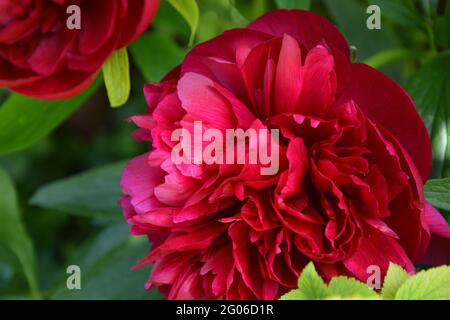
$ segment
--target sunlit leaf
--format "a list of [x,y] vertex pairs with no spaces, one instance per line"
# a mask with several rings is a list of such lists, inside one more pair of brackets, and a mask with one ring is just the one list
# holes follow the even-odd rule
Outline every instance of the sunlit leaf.
[[398,290],[403,284],[410,276],[404,269],[394,263],[390,263],[387,273],[385,277],[382,290],[381,295],[383,299],[395,299],[396,294]]
[[416,275],[407,279],[404,283],[398,290],[396,294],[396,300],[450,300],[450,266],[442,266],[420,272]]
[[129,98],[131,89],[129,60],[128,53],[126,48],[122,48],[112,53],[108,60],[107,60],[103,66],[103,74],[109,100],[112,107],[119,107],[125,104]]
[[193,44],[194,38],[198,27],[200,12],[196,0],[168,0],[171,5],[183,16],[188,23],[191,29],[190,45]]

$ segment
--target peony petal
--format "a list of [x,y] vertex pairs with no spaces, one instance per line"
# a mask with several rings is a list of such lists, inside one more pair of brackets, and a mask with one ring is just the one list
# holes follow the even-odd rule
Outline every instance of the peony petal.
[[321,115],[329,111],[334,101],[337,88],[337,84],[334,60],[328,49],[320,45],[311,50],[307,55],[303,71],[303,84],[300,97],[299,113],[309,115]]
[[301,52],[298,42],[290,36],[286,34],[283,37],[275,78],[275,114],[286,113],[293,113],[296,111],[299,101],[300,94],[303,81],[302,80],[302,71]]
[[121,48],[126,46],[132,42],[141,34],[146,30],[158,11],[160,0],[132,0],[127,2],[126,14],[123,29],[121,32],[120,39],[117,48]]
[[253,30],[257,30],[274,36],[281,37],[287,34],[295,38],[305,49],[310,50],[319,44],[323,42],[334,46],[344,53],[349,61],[350,51],[348,43],[338,29],[326,19],[316,14],[309,11],[297,10],[276,10],[268,13],[259,18],[250,24],[248,28]]
[[413,160],[419,171],[424,182],[428,178],[431,168],[431,145],[427,130],[421,118],[417,112],[413,102],[411,98],[400,86],[380,72],[364,64],[357,63],[352,65],[351,70],[351,82],[343,93],[339,101],[345,101],[354,100],[364,113],[368,117],[383,126],[392,133],[407,151]]
[[388,269],[390,261],[400,266],[410,273],[415,273],[415,268],[411,261],[397,240],[385,235],[379,231],[370,227],[367,227],[359,243],[359,246],[356,252],[350,257],[343,261],[345,267],[359,279],[365,282],[370,275],[368,272],[368,266],[376,266],[380,268],[382,275],[385,275]]

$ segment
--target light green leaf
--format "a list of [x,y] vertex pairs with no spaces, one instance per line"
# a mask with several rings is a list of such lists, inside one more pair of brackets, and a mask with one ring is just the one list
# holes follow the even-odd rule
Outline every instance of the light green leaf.
[[90,300],[99,299],[97,300],[161,299],[161,295],[154,290],[148,292],[143,288],[149,276],[149,267],[141,268],[137,270],[131,270],[137,260],[142,259],[148,252],[150,245],[145,238],[132,238],[129,234],[129,226],[122,224],[113,225],[104,230],[75,257],[71,260],[71,264],[80,266],[81,272],[81,290],[68,290],[66,286],[66,281],[67,275],[64,273],[61,278],[61,282],[59,287],[51,298],[56,299],[70,300],[75,299]]
[[374,68],[379,68],[383,66],[391,63],[397,61],[415,60],[423,58],[424,54],[419,52],[407,49],[401,48],[397,48],[395,49],[391,49],[377,53],[364,61],[368,65]]
[[50,133],[86,101],[91,94],[99,87],[100,81],[96,81],[88,90],[76,97],[68,100],[49,102],[37,100],[16,94],[11,95],[0,108],[0,154],[10,153],[22,150],[31,146]]
[[39,189],[29,202],[32,204],[44,208],[60,211],[65,213],[83,216],[96,217],[102,216],[114,219],[121,219],[120,208],[117,203],[121,195],[120,186],[120,178],[124,163],[120,163],[114,164],[94,169],[69,178],[51,183]]
[[274,1],[276,2],[278,8],[291,9],[300,9],[309,10],[311,6],[311,0],[278,0]]
[[183,16],[188,23],[191,29],[191,34],[189,43],[192,45],[194,41],[194,39],[198,26],[200,14],[198,6],[196,0],[168,0],[171,5]]
[[289,293],[280,298],[283,300],[320,300],[325,298],[329,296],[330,292],[320,276],[315,269],[314,265],[311,261],[303,270],[299,279],[299,284],[298,290],[294,290],[297,291],[293,293]]
[[27,280],[29,284],[31,293],[34,298],[40,298],[36,275],[36,265],[34,251],[32,242],[27,233],[23,225],[18,204],[18,201],[15,189],[13,183],[7,173],[0,169],[0,227],[0,245],[3,245],[10,249],[17,257],[21,265]]
[[294,289],[280,297],[280,300],[308,300],[308,299],[303,293],[303,292],[298,289]]
[[426,198],[433,206],[450,211],[450,178],[445,178],[443,179],[436,179],[428,180],[426,184],[424,189]]
[[175,42],[168,37],[155,32],[149,32],[144,34],[136,41],[130,47],[133,58],[147,82],[158,82],[172,69],[181,63],[185,54],[185,51],[179,48]]
[[355,279],[342,276],[338,276],[331,279],[331,280],[328,286],[331,295],[338,296],[345,298],[355,297],[362,298],[368,298],[375,299],[379,297],[376,292],[369,288],[366,284],[359,281]]
[[128,53],[126,48],[122,48],[112,53],[109,58],[103,66],[103,74],[109,100],[112,107],[119,107],[125,104],[129,98],[131,89],[129,60]]
[[450,119],[450,73],[443,70],[450,70],[450,53],[445,53],[436,57],[423,66],[413,78],[409,86],[409,90],[426,125],[430,134],[433,150],[433,167],[431,177],[436,178],[446,177],[450,175],[450,154],[449,141]]
[[404,283],[398,290],[396,294],[396,300],[450,300],[450,266],[442,266],[420,272],[416,275],[407,279]]
[[387,273],[385,277],[383,287],[381,293],[382,298],[385,299],[394,300],[398,290],[410,276],[403,268],[393,263],[390,263]]

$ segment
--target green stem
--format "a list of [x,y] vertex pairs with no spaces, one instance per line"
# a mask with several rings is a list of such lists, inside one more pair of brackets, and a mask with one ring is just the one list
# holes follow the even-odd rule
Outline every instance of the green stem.
[[430,48],[434,56],[435,55],[436,55],[438,51],[437,49],[434,32],[430,23],[428,22],[426,22],[426,28],[428,36],[430,43]]

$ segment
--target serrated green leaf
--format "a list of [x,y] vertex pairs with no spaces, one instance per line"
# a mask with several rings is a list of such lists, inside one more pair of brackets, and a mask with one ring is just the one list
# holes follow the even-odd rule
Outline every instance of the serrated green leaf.
[[280,297],[280,300],[310,300],[298,289],[294,289],[296,290],[292,290],[289,292]]
[[390,263],[387,273],[384,280],[383,287],[381,293],[382,298],[391,300],[395,299],[396,294],[398,290],[410,276],[403,268],[393,263]]
[[423,66],[413,78],[409,86],[409,90],[426,125],[430,134],[433,150],[433,167],[431,175],[432,178],[438,178],[450,175],[450,150],[449,146],[450,118],[450,73],[442,70],[450,70],[450,53],[445,53],[436,57]]
[[29,203],[43,208],[55,210],[70,214],[92,217],[97,217],[101,216],[116,220],[121,219],[121,210],[117,203],[121,195],[120,186],[120,176],[125,164],[120,162],[91,170],[69,178],[54,182],[40,188],[31,199]]
[[21,265],[29,285],[32,296],[36,298],[40,298],[37,281],[35,256],[32,242],[23,225],[19,208],[17,196],[13,183],[7,173],[0,169],[0,227],[0,245],[3,245],[10,249],[17,257]]
[[311,0],[277,0],[275,1],[278,8],[289,9],[300,9],[309,10],[311,6]]
[[98,79],[90,88],[78,96],[68,100],[50,102],[38,100],[16,94],[12,94],[4,103],[0,108],[0,154],[5,154],[19,151],[28,148],[50,133],[83,104],[100,85],[100,81]]
[[330,293],[326,285],[315,269],[314,265],[311,261],[303,270],[299,279],[298,290],[293,290],[296,292],[286,294],[281,298],[284,300],[321,300],[326,298]]
[[112,53],[108,60],[104,64],[102,69],[106,88],[111,107],[119,107],[125,104],[129,98],[131,89],[130,72],[128,53],[126,48],[122,48]]
[[137,260],[143,258],[148,252],[150,246],[148,242],[145,238],[131,238],[129,234],[129,227],[125,224],[117,224],[109,227],[104,230],[77,255],[70,260],[72,265],[78,265],[81,270],[81,290],[67,290],[66,283],[67,274],[62,274],[61,281],[59,287],[51,298],[58,300],[70,300],[74,299],[79,300],[137,300],[162,299],[161,295],[154,290],[148,292],[143,288],[149,276],[149,267],[141,268],[137,270],[131,270]]
[[158,82],[172,69],[182,62],[185,54],[185,50],[180,49],[174,41],[164,35],[153,32],[149,32],[144,34],[136,41],[130,47],[133,58],[147,82]]
[[331,280],[328,286],[331,295],[338,296],[345,298],[357,297],[362,298],[371,298],[375,299],[378,298],[378,295],[364,283],[361,282],[355,279],[342,276],[338,276],[331,279]]
[[396,300],[450,300],[450,266],[442,266],[423,271],[422,271],[406,280],[403,285],[399,288],[396,294]]
[[188,23],[191,29],[191,34],[189,43],[192,45],[194,41],[194,39],[198,26],[200,14],[198,6],[196,0],[168,0],[171,5],[183,16]]
[[426,198],[433,206],[450,211],[450,178],[445,178],[443,179],[436,179],[428,180],[426,184],[424,189]]

